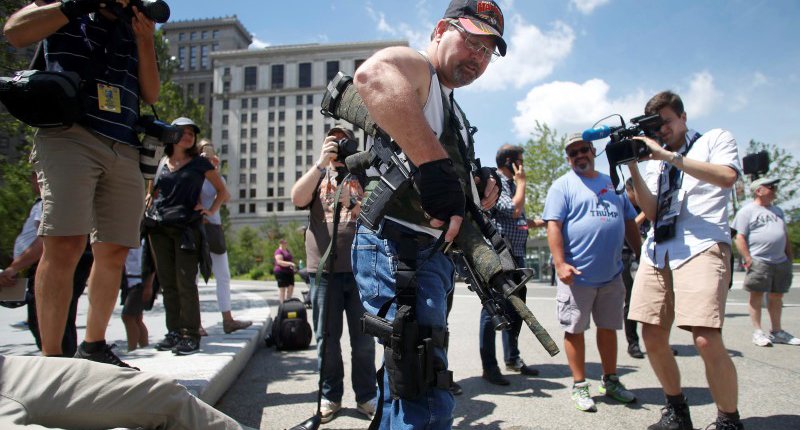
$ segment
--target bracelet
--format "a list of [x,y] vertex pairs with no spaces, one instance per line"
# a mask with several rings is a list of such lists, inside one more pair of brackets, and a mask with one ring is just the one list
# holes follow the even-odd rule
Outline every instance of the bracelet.
[[319,166],[319,164],[315,164],[315,166],[319,172],[320,174],[325,175],[327,171],[327,168]]

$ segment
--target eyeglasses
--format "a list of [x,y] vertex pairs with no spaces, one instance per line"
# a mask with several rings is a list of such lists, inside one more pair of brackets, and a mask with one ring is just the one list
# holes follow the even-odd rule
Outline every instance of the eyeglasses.
[[589,146],[585,146],[578,149],[568,151],[567,154],[570,158],[574,158],[575,157],[580,153],[580,154],[584,154],[588,153],[591,149]]
[[472,51],[478,54],[482,58],[490,62],[494,62],[501,55],[493,48],[489,48],[470,35],[464,28],[454,22],[450,22],[450,25],[456,28],[463,36],[466,46]]

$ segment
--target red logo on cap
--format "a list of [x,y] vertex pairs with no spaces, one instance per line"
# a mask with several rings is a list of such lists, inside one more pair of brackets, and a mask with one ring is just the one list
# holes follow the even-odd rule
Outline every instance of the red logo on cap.
[[492,1],[481,0],[477,2],[476,12],[479,17],[498,29],[502,34],[504,26],[503,16],[498,6]]

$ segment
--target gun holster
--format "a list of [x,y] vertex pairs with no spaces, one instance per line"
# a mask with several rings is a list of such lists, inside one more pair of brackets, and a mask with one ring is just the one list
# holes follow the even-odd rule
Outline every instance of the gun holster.
[[365,314],[362,318],[362,325],[365,333],[375,336],[383,343],[385,350],[385,368],[388,374],[390,390],[392,398],[415,399],[422,395],[430,387],[448,389],[452,381],[452,372],[447,370],[444,361],[435,355],[436,348],[447,349],[448,333],[445,329],[420,326],[415,319],[410,306],[403,305],[398,308],[394,322],[375,315]]

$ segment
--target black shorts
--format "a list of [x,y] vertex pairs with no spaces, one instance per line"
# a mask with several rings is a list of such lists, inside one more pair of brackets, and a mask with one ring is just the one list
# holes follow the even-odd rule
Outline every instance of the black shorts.
[[294,272],[276,272],[275,277],[279,288],[283,288],[294,285]]

